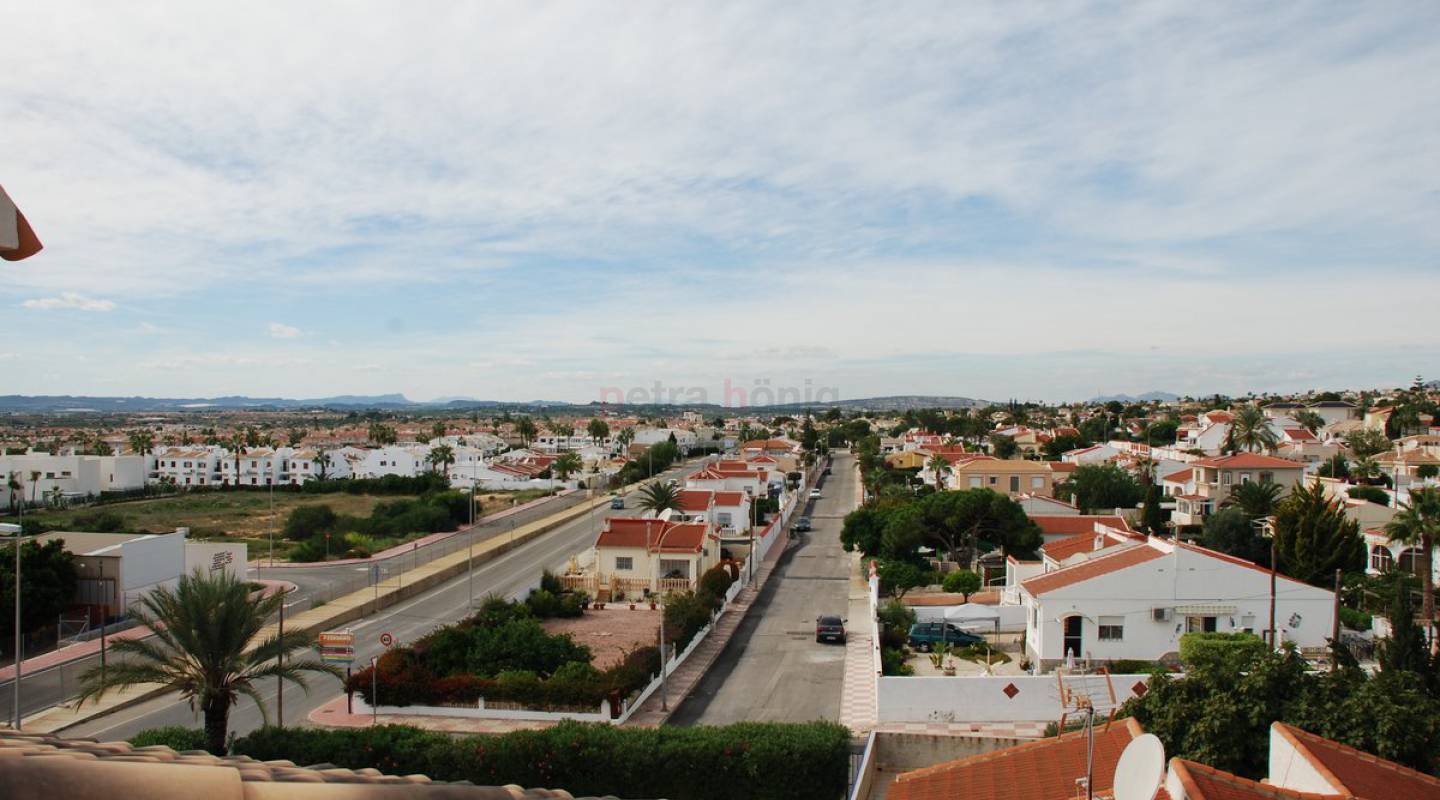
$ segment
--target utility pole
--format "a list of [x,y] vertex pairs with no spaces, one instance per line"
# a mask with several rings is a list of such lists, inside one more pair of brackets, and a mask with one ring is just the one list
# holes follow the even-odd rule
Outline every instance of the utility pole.
[[475,503],[476,481],[472,475],[472,488],[470,498],[470,529],[468,533],[467,558],[467,574],[468,608],[474,609],[473,594],[473,554],[475,515]]
[[663,595],[660,599],[660,608],[661,612],[659,628],[659,646],[661,662],[661,684],[660,688],[662,707],[662,711],[668,711],[668,698],[666,678],[668,657],[666,652],[664,634],[664,600]]
[[14,654],[15,674],[13,688],[13,701],[14,729],[20,731],[22,726],[20,699],[23,670],[23,643],[21,631],[21,606],[22,592],[21,557],[24,507],[22,486],[17,514],[18,523],[14,530],[14,546],[15,550],[14,569],[15,582],[14,601]]
[[1335,581],[1332,624],[1331,651],[1332,671],[1339,669],[1338,650],[1340,646],[1340,626],[1341,588],[1343,571],[1337,567],[1335,574]]
[[371,698],[372,716],[372,725],[378,725],[378,708],[379,704],[378,695],[378,657],[372,656],[371,662],[372,678],[372,694]]
[[[282,646],[277,655],[277,666],[283,666],[283,644],[285,605],[284,589],[281,589],[281,602],[279,606],[278,631],[277,637]],[[277,674],[277,727],[283,728],[283,676]]]
[[1273,652],[1277,647],[1276,610],[1276,588],[1277,584],[1276,545],[1273,530],[1271,536],[1270,571],[1270,594],[1269,617],[1269,645]]
[[108,603],[109,593],[106,589],[104,579],[104,558],[99,558],[98,563],[101,595],[103,599],[100,638],[101,647],[100,654],[102,684],[104,683],[107,666],[106,653],[106,630],[108,619]]

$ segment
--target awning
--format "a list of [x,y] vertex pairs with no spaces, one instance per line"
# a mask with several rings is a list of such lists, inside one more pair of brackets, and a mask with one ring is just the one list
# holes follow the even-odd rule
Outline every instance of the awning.
[[24,216],[2,187],[0,187],[0,258],[11,261],[18,261],[33,255],[41,250],[43,246]]
[[1218,604],[1187,604],[1173,607],[1174,613],[1181,615],[1204,616],[1212,616],[1233,615],[1238,612],[1238,607],[1234,605]]

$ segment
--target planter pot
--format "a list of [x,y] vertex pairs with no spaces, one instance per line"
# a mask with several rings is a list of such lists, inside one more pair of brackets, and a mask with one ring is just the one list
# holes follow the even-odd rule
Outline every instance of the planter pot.
[[632,611],[636,609],[636,605],[633,602],[629,604],[629,610],[633,610]]
[[657,609],[657,605],[654,601],[649,604],[651,610],[653,611]]

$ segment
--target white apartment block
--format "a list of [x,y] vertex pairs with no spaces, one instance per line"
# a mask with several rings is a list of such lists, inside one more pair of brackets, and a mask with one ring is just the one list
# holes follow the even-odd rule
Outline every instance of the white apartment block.
[[[105,491],[119,491],[142,488],[145,482],[145,458],[137,455],[109,456],[81,455],[61,455],[32,451],[24,454],[0,455],[0,477],[15,476],[23,488],[15,496],[15,503],[23,499],[27,505],[37,505],[62,499],[87,497]],[[0,507],[8,508],[12,505],[11,493],[6,490],[0,498]]]

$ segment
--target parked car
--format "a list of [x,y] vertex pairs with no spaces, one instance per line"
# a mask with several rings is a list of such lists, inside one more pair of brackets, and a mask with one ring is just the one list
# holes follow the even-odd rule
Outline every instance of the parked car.
[[799,516],[792,527],[793,532],[807,532],[812,530],[812,522],[809,516]]
[[819,488],[812,488],[809,493],[810,499],[818,499],[822,497],[822,494]]
[[929,652],[937,645],[942,643],[961,646],[967,646],[985,643],[984,637],[962,630],[954,624],[938,621],[916,623],[910,627],[908,638],[910,646],[922,652]]
[[625,509],[625,501],[623,496],[613,496],[610,503],[610,509]]
[[835,641],[842,644],[846,643],[846,630],[844,624],[845,620],[840,617],[831,615],[817,616],[816,625],[816,642]]

